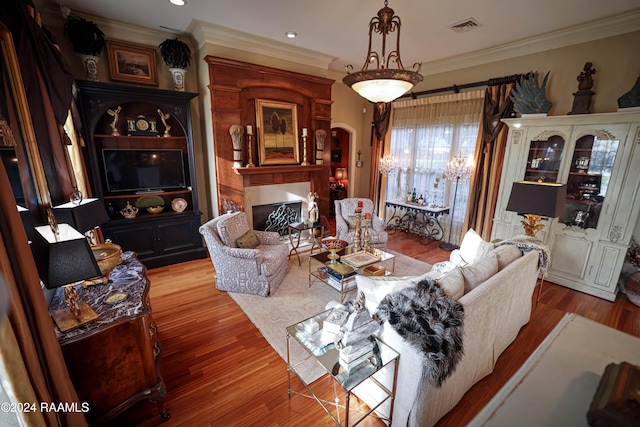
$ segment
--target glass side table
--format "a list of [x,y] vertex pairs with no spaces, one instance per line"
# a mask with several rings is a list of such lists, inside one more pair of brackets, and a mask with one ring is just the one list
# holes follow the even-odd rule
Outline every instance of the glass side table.
[[[288,225],[288,233],[291,249],[288,255],[296,254],[300,267],[301,263],[300,255],[298,251],[301,241],[301,237],[304,232],[308,230],[310,237],[309,239],[312,243],[310,251],[312,255],[315,248],[322,249],[321,245],[321,241],[328,226],[327,219],[321,216],[320,221],[313,223],[306,221],[294,223]],[[319,234],[315,231],[319,229]]]
[[[333,335],[323,332],[322,328],[312,333],[305,332],[304,324],[312,319],[321,326],[331,309],[317,315],[286,328],[287,336],[287,354],[288,398],[295,394],[315,399],[338,426],[353,426],[358,424],[368,416],[377,416],[391,425],[399,359],[399,353],[374,336],[369,337],[374,346],[373,356],[347,372],[339,363],[339,351],[333,344]],[[333,382],[333,397],[320,396],[313,390],[318,388],[319,379],[308,384],[300,373],[300,368],[314,364],[319,366],[324,373],[321,378],[330,377]],[[352,393],[355,388],[361,386],[376,389],[369,395],[382,396],[372,407],[350,408]],[[376,377],[376,373],[386,369],[393,369],[391,387],[386,387]],[[373,413],[386,401],[390,402],[388,418]],[[292,389],[292,373],[296,375],[306,390],[298,391]],[[292,344],[304,348],[297,360],[292,360]],[[345,393],[339,393],[337,387],[341,388]]]

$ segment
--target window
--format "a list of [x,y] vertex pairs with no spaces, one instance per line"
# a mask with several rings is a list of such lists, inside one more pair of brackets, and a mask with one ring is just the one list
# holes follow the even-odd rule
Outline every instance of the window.
[[[406,200],[415,189],[417,196],[422,195],[428,205],[453,207],[455,182],[448,182],[442,178],[448,163],[454,156],[473,157],[477,140],[484,95],[484,90],[459,94],[447,95],[394,103],[389,151],[398,161],[400,168],[397,174],[389,176],[386,185],[385,200]],[[458,187],[451,238],[452,243],[459,243],[459,238],[466,211],[469,186],[469,180],[461,180]],[[445,229],[445,239],[448,235],[449,219],[443,218],[441,222]]]

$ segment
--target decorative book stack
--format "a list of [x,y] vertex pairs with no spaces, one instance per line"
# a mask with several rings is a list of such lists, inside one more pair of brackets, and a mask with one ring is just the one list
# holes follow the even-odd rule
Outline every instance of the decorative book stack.
[[378,323],[372,319],[365,307],[365,296],[361,291],[354,303],[354,308],[341,328],[340,333],[336,335],[335,342],[336,346],[339,350],[339,364],[349,373],[362,364],[366,362],[373,356],[374,348],[371,336],[378,331],[379,327]]
[[342,349],[339,353],[339,363],[345,370],[349,372],[362,363],[368,360],[373,354],[373,343],[368,339],[364,339]]
[[349,314],[348,310],[343,310],[334,308],[323,322],[323,331],[328,333],[337,334],[342,326],[346,321]]
[[352,271],[348,273],[342,274],[332,269],[327,269],[328,279],[328,284],[338,290],[345,289],[343,290],[348,290],[352,289],[356,287],[356,271]]

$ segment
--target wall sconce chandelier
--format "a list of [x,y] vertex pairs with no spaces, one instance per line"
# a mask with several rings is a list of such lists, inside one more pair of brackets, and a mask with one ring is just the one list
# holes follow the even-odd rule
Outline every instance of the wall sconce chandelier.
[[[401,96],[423,80],[423,76],[419,72],[421,63],[415,63],[413,67],[416,71],[405,70],[400,57],[400,31],[401,23],[400,19],[388,5],[389,1],[385,0],[383,8],[378,11],[377,16],[373,17],[369,24],[369,43],[367,55],[363,67],[359,72],[351,73],[353,66],[347,64],[346,69],[348,74],[343,79],[343,83],[350,87],[362,96],[373,103],[382,102],[390,102]],[[388,34],[397,30],[396,48],[387,55],[386,50],[386,39]],[[372,37],[374,32],[382,36],[381,52],[372,51]],[[388,68],[393,63],[397,64],[397,68]],[[371,65],[376,65],[376,69],[369,69]]]
[[387,176],[394,175],[398,171],[399,167],[398,162],[394,156],[390,154],[385,154],[380,161],[379,166],[379,171],[383,176]]

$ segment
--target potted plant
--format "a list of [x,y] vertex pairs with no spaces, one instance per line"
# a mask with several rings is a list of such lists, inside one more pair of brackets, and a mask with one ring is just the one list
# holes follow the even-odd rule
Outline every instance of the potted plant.
[[71,16],[65,21],[64,28],[64,32],[72,43],[74,51],[79,54],[83,61],[87,75],[88,80],[94,81],[98,81],[98,77],[97,66],[100,56],[105,44],[104,34],[96,24],[81,17]]
[[184,91],[184,77],[186,72],[186,68],[190,65],[191,50],[187,44],[177,38],[172,39],[167,39],[159,45],[162,59],[169,68],[174,82],[175,90],[180,91]]

